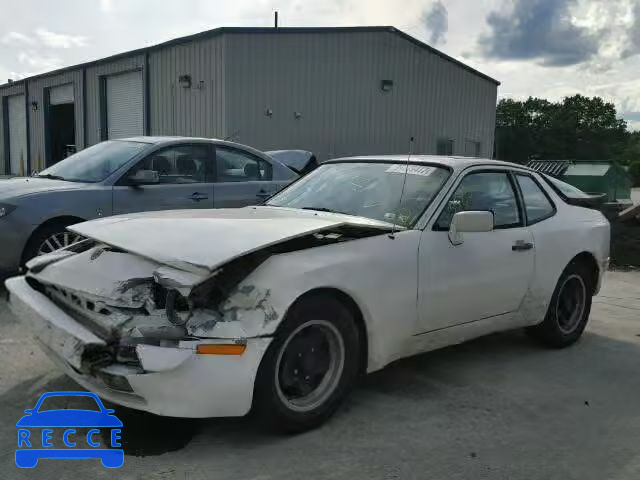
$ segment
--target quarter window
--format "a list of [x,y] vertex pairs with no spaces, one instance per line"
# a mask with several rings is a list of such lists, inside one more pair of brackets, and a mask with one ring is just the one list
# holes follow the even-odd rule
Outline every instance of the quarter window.
[[272,176],[271,165],[267,162],[252,155],[236,149],[221,147],[216,147],[217,182],[243,182],[250,181],[271,180]]
[[533,224],[554,215],[555,209],[545,193],[541,189],[540,187],[530,176],[517,174],[516,177],[523,197],[528,224]]
[[494,215],[494,228],[508,228],[522,225],[516,196],[511,183],[507,174],[502,172],[481,172],[470,174],[464,177],[454,193],[447,203],[436,223],[436,230],[448,230],[453,214],[463,211],[491,211]]

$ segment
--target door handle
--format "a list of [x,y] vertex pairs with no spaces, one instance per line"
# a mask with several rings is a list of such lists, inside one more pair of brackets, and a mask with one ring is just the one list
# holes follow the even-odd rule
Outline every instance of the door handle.
[[194,192],[189,198],[194,201],[196,201],[198,202],[202,200],[206,200],[209,198],[208,195],[197,192]]
[[519,240],[513,245],[512,246],[512,251],[525,251],[533,249],[534,246],[533,243],[527,242],[520,240]]

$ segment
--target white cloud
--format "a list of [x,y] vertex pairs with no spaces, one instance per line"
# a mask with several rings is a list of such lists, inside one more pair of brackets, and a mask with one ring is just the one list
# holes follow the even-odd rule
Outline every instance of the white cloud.
[[87,45],[87,38],[79,35],[72,35],[52,32],[44,28],[37,28],[36,34],[43,45],[50,48],[59,48],[68,49],[74,47],[83,47]]
[[113,7],[112,0],[100,0],[99,5],[100,5],[100,9],[105,12],[109,12],[111,11]]
[[21,44],[32,45],[36,42],[34,39],[20,32],[12,31],[8,32],[0,38],[0,43],[8,45],[14,45]]
[[58,68],[61,66],[61,59],[54,57],[41,55],[35,52],[28,51],[30,52],[20,52],[17,57],[18,61],[23,65],[30,67],[30,69],[39,73]]

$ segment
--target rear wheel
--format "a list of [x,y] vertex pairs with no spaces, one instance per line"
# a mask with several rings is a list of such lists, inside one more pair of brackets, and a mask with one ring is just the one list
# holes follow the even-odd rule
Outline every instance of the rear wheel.
[[563,272],[556,286],[544,321],[540,324],[529,328],[528,332],[535,338],[547,346],[559,348],[573,344],[580,338],[587,324],[590,312],[594,287],[592,276],[584,264],[572,263]]
[[294,433],[314,428],[328,419],[340,405],[350,389],[358,373],[360,345],[359,331],[348,308],[331,296],[317,295],[306,299],[292,307],[261,362],[256,381],[252,410],[267,427],[283,432]]
[[44,225],[35,232],[30,239],[25,249],[23,260],[23,264],[35,257],[56,251],[56,250],[66,247],[83,239],[80,235],[67,231],[67,226],[77,223],[72,221],[61,221]]

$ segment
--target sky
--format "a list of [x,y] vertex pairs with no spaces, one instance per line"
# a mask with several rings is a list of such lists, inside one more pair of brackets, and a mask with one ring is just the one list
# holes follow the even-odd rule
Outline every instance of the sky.
[[19,0],[0,0],[0,8],[4,13],[0,18],[0,83],[62,67],[149,45],[220,26],[273,26],[273,11],[278,10],[280,26],[337,26],[392,25],[500,81],[499,97],[522,99],[534,96],[555,100],[577,93],[601,96],[614,104],[631,129],[640,129],[640,0],[238,0],[230,1],[212,0]]

